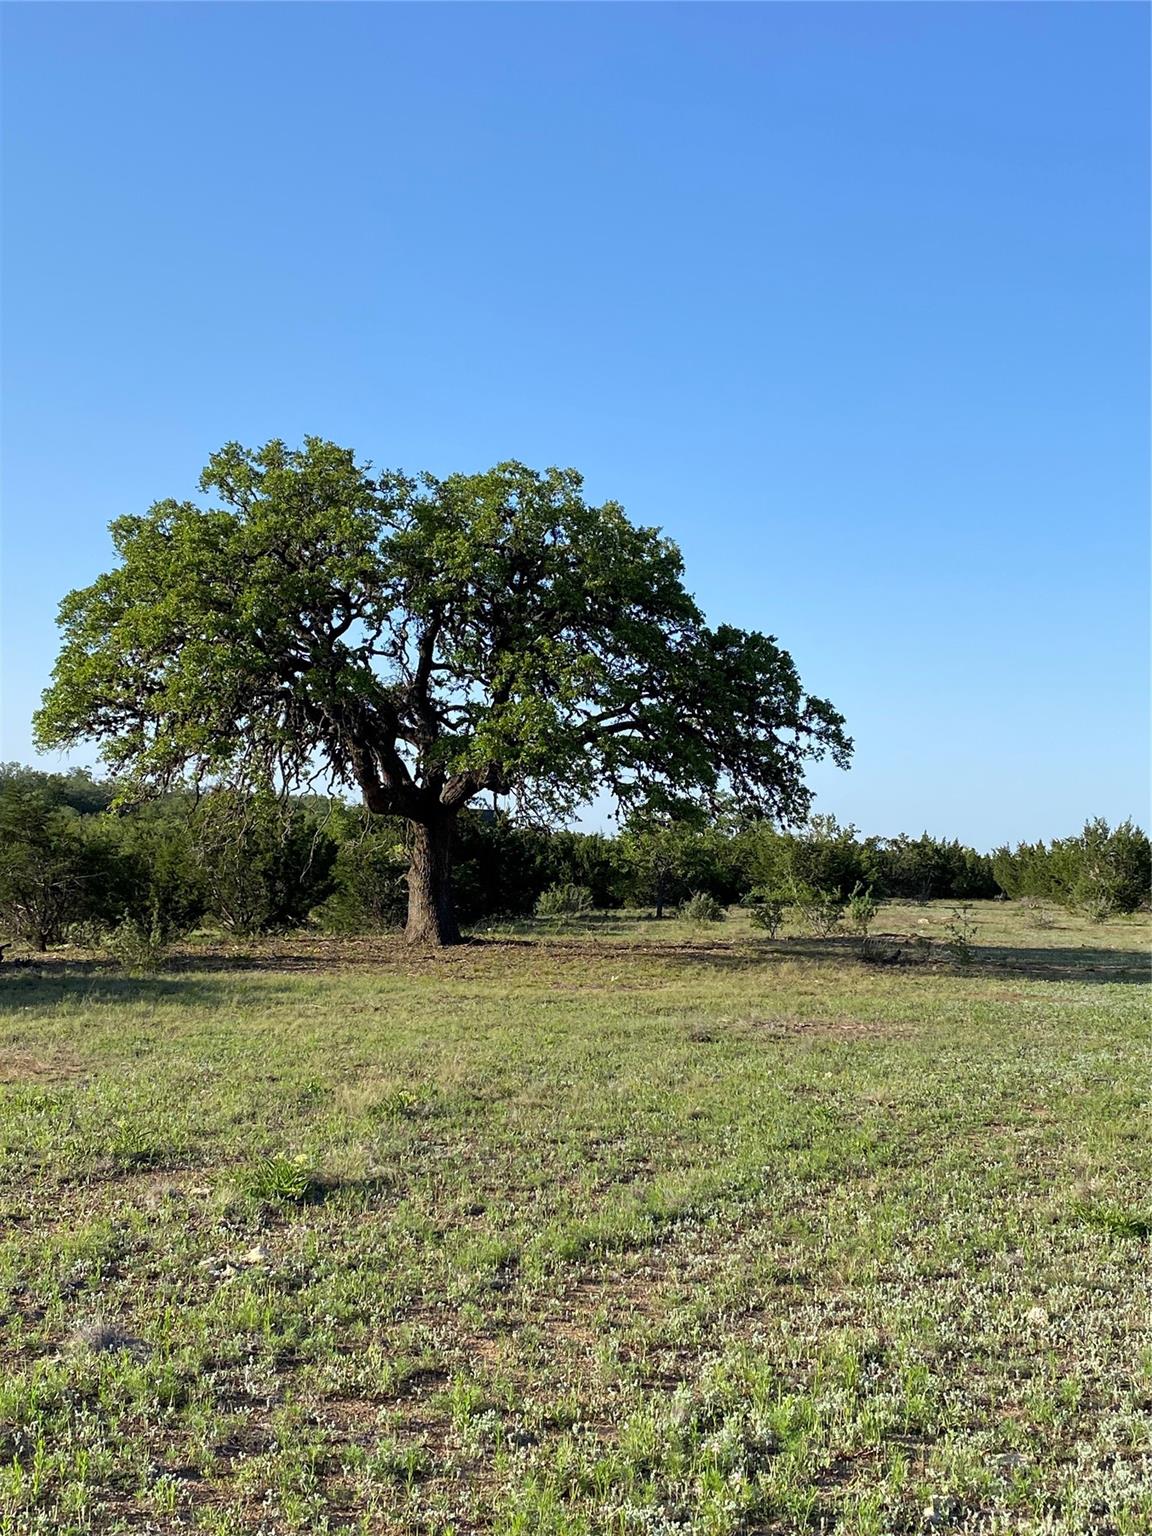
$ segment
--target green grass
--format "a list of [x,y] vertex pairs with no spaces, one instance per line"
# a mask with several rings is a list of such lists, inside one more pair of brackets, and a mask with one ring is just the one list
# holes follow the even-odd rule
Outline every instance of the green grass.
[[756,939],[742,917],[696,929],[631,916],[589,920],[556,932],[531,923],[442,956],[413,957],[391,942],[297,938],[251,946],[201,942],[157,976],[133,978],[95,957],[67,953],[0,967],[0,1533],[157,1532],[647,1533],[884,1533],[937,1531],[1135,1536],[1152,1530],[1152,1385],[1147,918],[1093,927],[1062,915],[1048,928],[1012,905],[980,905],[972,964],[947,958],[949,907],[882,909],[876,930],[902,935],[897,963],[864,965],[852,940]]

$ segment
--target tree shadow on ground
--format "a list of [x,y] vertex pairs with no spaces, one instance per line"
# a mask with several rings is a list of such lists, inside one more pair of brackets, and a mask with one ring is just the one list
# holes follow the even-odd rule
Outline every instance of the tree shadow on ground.
[[1100,948],[1020,946],[972,944],[969,961],[960,964],[939,940],[924,948],[914,935],[880,935],[873,937],[874,959],[866,958],[859,940],[848,936],[817,938],[792,937],[756,943],[752,956],[706,951],[690,957],[693,963],[712,963],[723,969],[749,963],[762,965],[766,957],[856,967],[860,970],[977,978],[990,977],[1063,982],[1140,984],[1152,981],[1152,958],[1147,952]]
[[1099,947],[1043,947],[973,944],[969,963],[958,964],[939,940],[926,945],[914,935],[875,934],[871,962],[862,954],[860,940],[846,935],[728,940],[701,938],[607,940],[586,934],[536,936],[489,935],[443,951],[412,951],[400,938],[272,940],[245,948],[218,945],[178,950],[154,974],[130,975],[111,957],[63,952],[18,958],[0,966],[0,1014],[79,1001],[89,1005],[177,1002],[185,1006],[217,1007],[235,1001],[235,983],[246,977],[260,982],[270,1001],[290,998],[299,981],[359,973],[387,977],[495,980],[505,971],[522,983],[527,973],[547,985],[551,967],[593,987],[611,983],[593,971],[610,968],[615,972],[631,958],[731,975],[791,962],[888,973],[1106,984],[1145,984],[1152,979],[1152,959],[1147,952]]
[[915,934],[880,934],[873,937],[881,958],[866,960],[859,939],[842,934],[824,938],[794,936],[732,941],[704,939],[634,940],[607,945],[580,939],[510,937],[484,938],[485,948],[536,949],[573,956],[641,956],[676,964],[734,972],[760,968],[774,961],[799,961],[857,967],[861,970],[943,975],[1011,977],[1036,980],[1139,984],[1152,981],[1152,953],[1103,947],[1043,947],[972,944],[969,963],[956,963],[943,942],[934,939],[926,948]]
[[1152,981],[1152,955],[1147,951],[1130,951],[1105,948],[1057,947],[1032,947],[1001,945],[977,946],[972,968],[974,972],[1025,976],[1037,979],[1099,983],[1118,982],[1140,984]]

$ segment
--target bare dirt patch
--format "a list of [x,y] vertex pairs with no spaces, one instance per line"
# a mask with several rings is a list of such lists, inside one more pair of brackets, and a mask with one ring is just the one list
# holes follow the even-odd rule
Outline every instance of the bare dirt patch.
[[917,1031],[910,1023],[845,1016],[817,1019],[808,1019],[789,1017],[753,1017],[738,1021],[738,1026],[748,1033],[764,1038],[825,1038],[847,1040],[874,1040],[911,1038]]
[[0,1046],[0,1084],[61,1081],[83,1075],[85,1068],[79,1058],[67,1051],[33,1051],[21,1048]]

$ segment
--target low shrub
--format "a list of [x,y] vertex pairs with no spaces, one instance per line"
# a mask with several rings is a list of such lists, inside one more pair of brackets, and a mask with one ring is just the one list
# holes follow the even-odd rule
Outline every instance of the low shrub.
[[871,889],[858,884],[850,894],[847,904],[847,918],[850,925],[861,939],[866,939],[869,931],[878,911],[878,906]]
[[793,899],[793,903],[800,915],[801,921],[812,936],[824,938],[831,937],[842,922],[844,914],[844,900],[833,890],[797,887]]
[[786,896],[757,887],[747,895],[744,905],[749,909],[751,925],[766,932],[770,939],[775,939],[790,904],[790,899]]
[[112,926],[104,928],[97,937],[99,945],[127,971],[135,974],[146,973],[157,968],[168,952],[169,936],[158,921],[147,923],[136,917],[129,916]]
[[568,883],[552,886],[541,894],[536,903],[536,914],[541,917],[574,917],[586,915],[592,911],[593,905],[592,891],[585,886]]
[[948,936],[945,942],[945,947],[957,965],[964,966],[970,965],[975,957],[974,937],[978,928],[972,916],[972,909],[970,903],[961,903],[954,908],[946,929]]
[[694,924],[718,923],[726,920],[726,911],[716,899],[706,892],[695,892],[679,907],[679,915],[681,919]]

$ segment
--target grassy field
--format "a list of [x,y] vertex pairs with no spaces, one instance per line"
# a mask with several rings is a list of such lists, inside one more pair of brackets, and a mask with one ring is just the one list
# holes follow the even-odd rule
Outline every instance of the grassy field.
[[249,947],[201,942],[157,977],[132,978],[101,959],[68,952],[0,967],[0,1533],[206,1532],[625,1533],[1017,1532],[1129,1536],[1152,1531],[1148,919],[1095,926],[991,903],[980,907],[970,964],[948,955],[948,910],[884,908],[878,928],[903,935],[896,964],[866,965],[851,940],[757,939],[738,919],[699,931],[619,917],[547,934],[526,924],[441,956],[413,957],[391,942],[288,939]]

